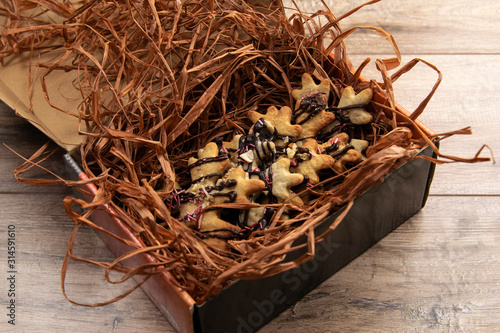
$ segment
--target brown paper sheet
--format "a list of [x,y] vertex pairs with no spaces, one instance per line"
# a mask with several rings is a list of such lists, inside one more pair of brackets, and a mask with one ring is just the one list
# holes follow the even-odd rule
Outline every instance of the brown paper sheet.
[[[29,54],[22,54],[7,58],[0,66],[0,98],[21,116],[29,121],[67,151],[72,151],[81,144],[83,137],[78,132],[78,118],[64,113],[51,106],[45,98],[40,79],[45,72],[45,68],[36,69],[38,61],[42,63],[49,63],[61,57],[62,53],[58,52],[46,52],[40,55],[40,59],[34,59],[30,62]],[[76,115],[78,106],[81,102],[82,98],[80,93],[73,83],[76,77],[74,71],[69,72],[57,71],[51,73],[47,83],[47,88],[51,102],[59,107]],[[30,65],[31,67],[31,78],[30,75]]]

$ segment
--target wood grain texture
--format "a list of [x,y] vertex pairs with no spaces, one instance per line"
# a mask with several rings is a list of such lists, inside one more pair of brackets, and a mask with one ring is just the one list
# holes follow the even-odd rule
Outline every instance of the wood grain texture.
[[[356,26],[375,26],[384,28],[396,37],[401,51],[406,54],[410,53],[425,54],[497,54],[500,50],[500,2],[493,0],[474,2],[463,0],[452,1],[448,0],[438,2],[427,0],[420,1],[408,0],[396,0],[394,1],[383,1],[372,6],[365,7],[357,14],[351,16],[341,22],[342,29],[346,29]],[[358,30],[347,39],[349,54],[392,53],[390,45],[381,38],[375,38],[375,34],[366,30]],[[361,0],[350,1],[346,0],[336,1],[328,0],[326,2],[338,18],[356,6],[368,2]],[[306,12],[312,12],[323,7],[321,1],[303,0],[297,2],[302,10]],[[292,8],[291,0],[284,0]]]
[[[444,154],[468,158],[473,157],[483,144],[488,144],[496,156],[500,156],[500,143],[498,139],[500,119],[500,115],[494,102],[500,94],[500,84],[498,80],[488,80],[492,73],[500,73],[500,55],[430,55],[423,58],[438,67],[443,75],[442,83],[424,112],[419,118],[436,133],[444,133],[471,126],[474,135],[468,136],[455,136],[442,141],[440,150]],[[496,195],[500,193],[500,164],[483,163],[474,165],[460,164],[441,165],[437,167],[435,180],[431,189],[432,194],[450,195],[455,194],[466,195]],[[437,77],[437,73],[420,63],[411,71],[399,79],[394,85],[396,100],[408,110],[413,111],[429,92]],[[366,72],[368,78],[380,80],[380,74],[371,65]],[[366,57],[356,55],[352,57],[354,65],[361,63]],[[403,64],[419,56],[415,55],[404,55]],[[371,60],[384,56],[380,54],[370,55]],[[485,150],[482,156],[491,156],[490,150]]]
[[[447,197],[433,196],[428,202],[426,208],[404,224],[288,310],[282,314],[260,332],[291,332],[322,331],[327,327],[333,332],[368,332],[372,331],[421,332],[473,332],[500,327],[500,290],[497,278],[500,267],[498,255],[500,236],[500,198]],[[450,213],[449,207],[453,207],[456,213]]]
[[[452,164],[438,166],[426,207],[396,230],[267,325],[260,332],[491,332],[500,327],[500,191],[499,166],[491,163],[476,164]],[[475,2],[460,0],[430,1],[390,0],[367,7],[345,22],[345,27],[356,25],[381,25],[393,34],[403,54],[403,63],[419,56],[436,65],[443,73],[443,82],[421,118],[436,133],[472,126],[475,135],[450,138],[442,142],[442,153],[471,158],[483,144],[488,144],[496,156],[500,156],[499,117],[495,100],[500,94],[500,37],[500,2],[493,0]],[[76,307],[64,299],[60,286],[60,268],[74,224],[65,214],[61,200],[72,191],[61,186],[38,187],[20,184],[13,179],[11,171],[23,161],[2,145],[0,151],[0,254],[6,258],[6,227],[11,224],[16,226],[18,277],[16,288],[17,314],[15,332],[136,332],[144,330],[173,333],[173,329],[143,292],[139,289],[120,302],[101,308]],[[84,264],[72,264],[67,282],[68,294],[77,301],[101,302],[133,287],[134,281],[111,287],[102,281],[102,270]],[[45,136],[0,103],[0,141],[26,157],[48,140]],[[436,77],[436,73],[420,65],[396,83],[396,99],[411,111],[428,92]],[[383,41],[370,33],[358,32],[348,39],[350,54],[355,64],[367,58],[387,57],[392,52]],[[93,230],[83,229],[76,240],[76,254],[100,260],[114,260]],[[7,299],[6,259],[0,261],[0,303],[4,310]],[[363,1],[329,1],[332,9],[339,15]],[[57,172],[64,173],[60,150],[50,158],[47,165]],[[320,6],[320,1],[296,1],[310,12]],[[0,311],[0,332],[12,329],[6,322],[5,311]],[[372,65],[365,72],[366,76],[378,78]]]

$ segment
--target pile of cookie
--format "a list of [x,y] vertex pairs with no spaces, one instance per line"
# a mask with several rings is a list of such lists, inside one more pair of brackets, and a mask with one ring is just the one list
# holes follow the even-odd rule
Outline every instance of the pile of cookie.
[[[227,240],[243,238],[253,231],[266,228],[276,211],[266,205],[276,203],[287,203],[299,206],[304,204],[304,198],[300,197],[297,189],[316,186],[321,180],[321,172],[342,174],[350,167],[362,161],[364,151],[370,143],[366,140],[350,138],[344,128],[369,124],[372,120],[372,115],[364,109],[372,99],[372,89],[366,89],[356,94],[352,87],[345,87],[336,107],[328,107],[330,85],[328,80],[323,80],[318,85],[308,73],[302,75],[302,87],[291,92],[296,101],[295,110],[285,106],[278,108],[270,106],[265,114],[254,111],[248,111],[248,118],[254,123],[247,135],[237,134],[229,141],[217,140],[208,144],[198,152],[198,158],[189,158],[188,167],[192,181],[188,189],[178,189],[170,200],[170,205],[181,220],[198,233],[205,243],[219,250],[227,249]],[[245,204],[246,208],[219,208],[222,203]],[[286,218],[287,211],[280,218]]]

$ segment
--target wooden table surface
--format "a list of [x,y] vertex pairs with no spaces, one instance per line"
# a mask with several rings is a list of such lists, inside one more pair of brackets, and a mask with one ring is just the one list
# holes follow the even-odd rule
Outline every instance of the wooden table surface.
[[[388,332],[485,332],[500,331],[500,188],[499,165],[489,162],[480,164],[451,164],[438,166],[427,204],[423,210],[267,325],[259,332]],[[172,328],[142,290],[137,290],[123,300],[103,308],[86,308],[72,305],[63,298],[60,285],[60,270],[73,224],[63,209],[62,198],[72,192],[67,188],[55,186],[36,187],[17,183],[12,176],[12,170],[23,161],[1,145],[0,150],[0,209],[1,219],[0,254],[0,331],[39,332],[136,332],[140,331],[173,332]],[[380,25],[393,34],[403,55],[403,63],[418,56],[432,63],[443,72],[443,82],[421,118],[430,128],[439,133],[472,126],[473,136],[452,137],[442,142],[442,153],[471,158],[485,142],[500,158],[500,139],[498,133],[500,118],[496,100],[500,94],[500,2],[496,0],[471,1],[461,0],[430,1],[392,0],[369,6],[343,23],[344,28],[354,25]],[[108,299],[131,287],[132,281],[112,288],[102,282],[102,271],[93,267],[73,264],[66,285],[70,296],[81,301],[96,301]],[[5,106],[0,105],[0,141],[27,157],[49,139]],[[418,67],[396,83],[396,98],[404,106],[411,111],[432,87],[437,74],[424,66]],[[373,59],[390,55],[392,51],[385,41],[368,32],[360,31],[349,37],[349,52],[355,64],[368,56]],[[7,324],[7,225],[14,225],[16,230],[16,327]],[[92,230],[83,230],[78,236],[76,254],[101,260],[111,260],[112,256]],[[328,1],[335,13],[343,13],[353,6],[354,1]],[[52,169],[63,172],[60,151],[48,161]],[[307,10],[321,5],[309,0],[297,2]],[[367,76],[377,75],[369,68]]]

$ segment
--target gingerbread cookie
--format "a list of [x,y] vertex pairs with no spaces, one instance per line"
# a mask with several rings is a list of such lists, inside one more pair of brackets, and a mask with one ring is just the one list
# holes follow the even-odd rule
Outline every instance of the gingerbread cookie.
[[297,204],[303,204],[302,200],[291,191],[291,188],[302,183],[304,179],[304,175],[297,173],[290,173],[289,169],[290,167],[290,160],[283,157],[276,162],[272,164],[272,195],[276,196],[280,202],[288,201]]
[[281,138],[288,137],[288,140],[292,140],[294,138],[299,136],[302,131],[302,127],[299,125],[291,125],[292,114],[292,110],[288,107],[284,106],[279,109],[274,106],[272,106],[267,109],[266,115],[263,115],[255,111],[249,111],[248,114],[249,119],[255,124],[261,119],[263,119],[270,122],[277,131],[277,133]]
[[305,73],[302,77],[302,85],[301,89],[296,89],[292,90],[292,95],[296,101],[294,119],[295,123],[302,126],[302,132],[299,139],[315,137],[320,130],[332,122],[335,118],[334,114],[326,111],[330,90],[329,81],[328,79],[322,80],[320,84],[316,84],[313,79],[309,74]]
[[358,125],[367,124],[371,122],[374,118],[363,108],[372,100],[373,93],[370,88],[365,89],[356,95],[353,87],[348,86],[343,91],[339,102],[336,108],[343,109],[343,114],[349,118],[352,124]]
[[347,169],[346,165],[350,163],[351,164],[359,163],[362,159],[361,153],[355,150],[353,146],[349,144],[349,136],[345,133],[340,133],[329,140],[325,142],[320,145],[320,149],[322,153],[325,153],[331,156],[335,159],[335,163],[333,165],[333,170],[339,174],[345,172]]
[[326,169],[332,168],[336,161],[332,156],[322,153],[317,141],[314,139],[307,139],[303,144],[300,150],[303,153],[295,154],[295,158],[292,162],[292,167],[289,169],[293,172],[301,174],[308,177],[308,182],[311,184],[316,184],[320,182],[318,171]]

